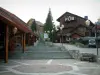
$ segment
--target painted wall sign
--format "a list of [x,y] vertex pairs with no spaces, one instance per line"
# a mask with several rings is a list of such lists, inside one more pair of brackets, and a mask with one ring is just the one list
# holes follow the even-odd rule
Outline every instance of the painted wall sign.
[[75,17],[71,16],[67,16],[65,19],[65,23],[66,21],[70,21],[75,20]]

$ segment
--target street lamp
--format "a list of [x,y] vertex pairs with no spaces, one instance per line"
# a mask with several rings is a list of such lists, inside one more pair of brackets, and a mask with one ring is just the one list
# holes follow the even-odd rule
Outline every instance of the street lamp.
[[96,28],[96,41],[97,51],[97,55],[99,55],[98,52],[99,52],[98,49],[98,34],[97,36],[98,30],[97,25],[100,25],[100,18],[98,18],[98,20],[95,25],[96,25],[95,30]]
[[54,30],[50,31],[52,32],[52,44],[53,42],[53,34]]
[[[95,35],[96,39],[96,43],[97,53],[98,56],[98,43],[97,32],[97,23],[95,29],[96,37]],[[88,27],[90,25],[90,21],[88,20],[85,21],[85,22]]]
[[49,35],[50,31],[49,30],[47,31],[48,35],[48,42],[50,39]]
[[[90,25],[90,20],[86,20],[85,23],[87,26],[88,28]],[[90,30],[89,32],[89,37],[90,35]]]
[[59,26],[59,27],[62,35],[60,39],[60,44],[62,41],[62,47],[63,45],[63,36],[62,31],[64,27],[64,25],[63,25]]
[[96,26],[95,29],[96,37],[95,35],[96,39],[96,43],[97,53],[97,57],[98,55],[98,41],[97,30],[97,23],[94,25]]

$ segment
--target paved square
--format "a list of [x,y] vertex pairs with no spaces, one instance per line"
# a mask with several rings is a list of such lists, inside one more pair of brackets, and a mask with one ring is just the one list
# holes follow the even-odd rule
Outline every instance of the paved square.
[[93,63],[81,61],[72,59],[56,59],[40,60],[16,60],[12,59],[11,61],[10,59],[8,64],[3,64],[5,63],[0,64],[0,68],[2,68],[0,71],[0,75],[100,75],[100,65],[96,63]]

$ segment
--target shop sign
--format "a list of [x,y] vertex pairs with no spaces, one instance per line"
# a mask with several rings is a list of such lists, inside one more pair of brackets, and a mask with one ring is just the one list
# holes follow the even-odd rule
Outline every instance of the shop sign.
[[65,19],[65,23],[67,21],[71,21],[75,20],[75,17],[71,16],[67,16]]
[[47,39],[48,38],[48,34],[46,33],[44,33],[44,39]]

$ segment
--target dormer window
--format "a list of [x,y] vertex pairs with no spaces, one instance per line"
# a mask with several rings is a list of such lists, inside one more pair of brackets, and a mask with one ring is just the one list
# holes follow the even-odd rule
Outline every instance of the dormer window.
[[84,27],[80,27],[77,29],[81,32],[85,32],[86,30],[86,28]]

